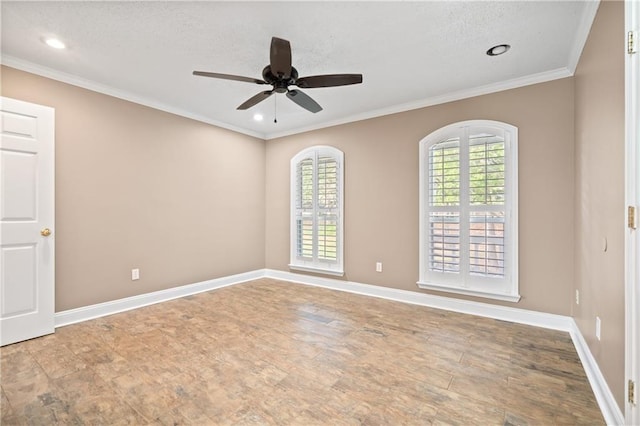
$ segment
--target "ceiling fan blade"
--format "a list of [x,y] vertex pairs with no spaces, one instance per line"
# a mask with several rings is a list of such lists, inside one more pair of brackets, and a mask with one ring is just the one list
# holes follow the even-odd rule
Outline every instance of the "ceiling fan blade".
[[254,96],[249,99],[239,106],[238,105],[237,110],[245,110],[250,108],[271,96],[274,92],[272,89],[271,91],[267,91],[261,92]]
[[271,72],[277,77],[281,77],[285,79],[289,78],[291,74],[292,62],[291,49],[289,41],[275,37],[272,37],[270,52],[270,62]]
[[295,84],[296,85],[301,88],[331,87],[349,85],[362,83],[362,74],[334,74],[332,75],[324,75],[310,76],[298,78]]
[[310,97],[304,93],[298,90],[291,90],[287,92],[286,96],[294,102],[303,108],[313,113],[316,113],[322,110],[322,107]]
[[200,71],[193,71],[193,75],[200,76],[222,79],[238,81],[253,83],[260,84],[267,84],[265,81],[253,78],[234,75],[225,74],[208,72]]

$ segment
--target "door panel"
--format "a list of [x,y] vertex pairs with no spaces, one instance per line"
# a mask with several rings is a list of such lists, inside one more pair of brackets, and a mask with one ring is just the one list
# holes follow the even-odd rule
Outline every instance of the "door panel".
[[0,150],[3,187],[3,195],[1,216],[3,220],[24,221],[33,221],[37,219],[36,210],[36,198],[37,154],[29,153]]
[[1,250],[3,275],[2,280],[8,283],[14,282],[21,283],[20,287],[14,286],[9,286],[3,287],[2,302],[2,308],[1,312],[2,318],[8,318],[17,315],[32,313],[37,310],[37,281],[35,272],[37,263],[36,248],[33,244],[18,246],[4,246]]
[[[4,345],[50,333],[54,331],[54,182],[54,109],[2,97],[0,112],[1,125],[0,162],[0,344]],[[50,235],[40,232],[46,228],[52,231]]]

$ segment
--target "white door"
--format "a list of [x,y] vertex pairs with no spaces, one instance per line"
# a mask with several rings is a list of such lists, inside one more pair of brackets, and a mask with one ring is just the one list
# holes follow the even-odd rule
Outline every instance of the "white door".
[[54,125],[54,109],[3,97],[0,101],[0,127],[1,131],[0,150],[0,346],[40,336],[54,332]]

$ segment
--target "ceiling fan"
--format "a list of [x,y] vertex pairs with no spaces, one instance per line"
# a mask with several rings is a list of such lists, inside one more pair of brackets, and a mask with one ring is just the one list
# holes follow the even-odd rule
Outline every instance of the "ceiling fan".
[[289,90],[289,86],[296,86],[300,88],[310,88],[342,86],[362,83],[362,74],[332,74],[302,77],[298,77],[298,71],[292,65],[291,47],[289,41],[272,36],[270,51],[270,64],[265,67],[262,72],[263,80],[253,78],[233,75],[200,71],[193,71],[193,75],[253,83],[261,85],[268,84],[273,86],[272,90],[263,91],[252,97],[236,108],[240,110],[247,110],[276,93],[285,93],[288,98],[303,108],[313,113],[321,111],[322,107],[310,97],[298,89]]

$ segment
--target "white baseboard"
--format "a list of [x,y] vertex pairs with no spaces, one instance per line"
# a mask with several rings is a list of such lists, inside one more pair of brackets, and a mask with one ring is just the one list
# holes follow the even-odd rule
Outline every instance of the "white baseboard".
[[569,332],[571,328],[572,319],[570,317],[496,305],[410,291],[334,279],[299,274],[276,270],[265,269],[265,277],[348,292],[434,308],[461,313],[474,315],[528,325]]
[[571,337],[595,396],[607,425],[624,425],[625,421],[624,416],[602,374],[597,363],[590,350],[587,343],[572,317],[571,321],[572,325],[570,332]]
[[292,273],[284,271],[265,269],[265,277],[375,297],[451,311],[479,316],[550,329],[569,332],[599,406],[607,425],[624,425],[624,417],[614,398],[612,393],[601,372],[598,365],[575,322],[571,317],[520,309],[415,292],[346,281]]
[[257,270],[249,272],[233,275],[196,283],[130,297],[83,307],[59,312],[55,314],[54,324],[56,328],[109,315],[139,308],[145,306],[220,288],[264,277],[264,270]]
[[182,297],[261,278],[268,278],[336,290],[450,311],[568,332],[571,337],[600,408],[607,424],[612,425],[624,425],[624,417],[613,396],[585,340],[575,322],[571,317],[446,297],[348,281],[307,275],[269,269],[263,269],[178,287],[60,312],[55,314],[55,327],[60,327]]

